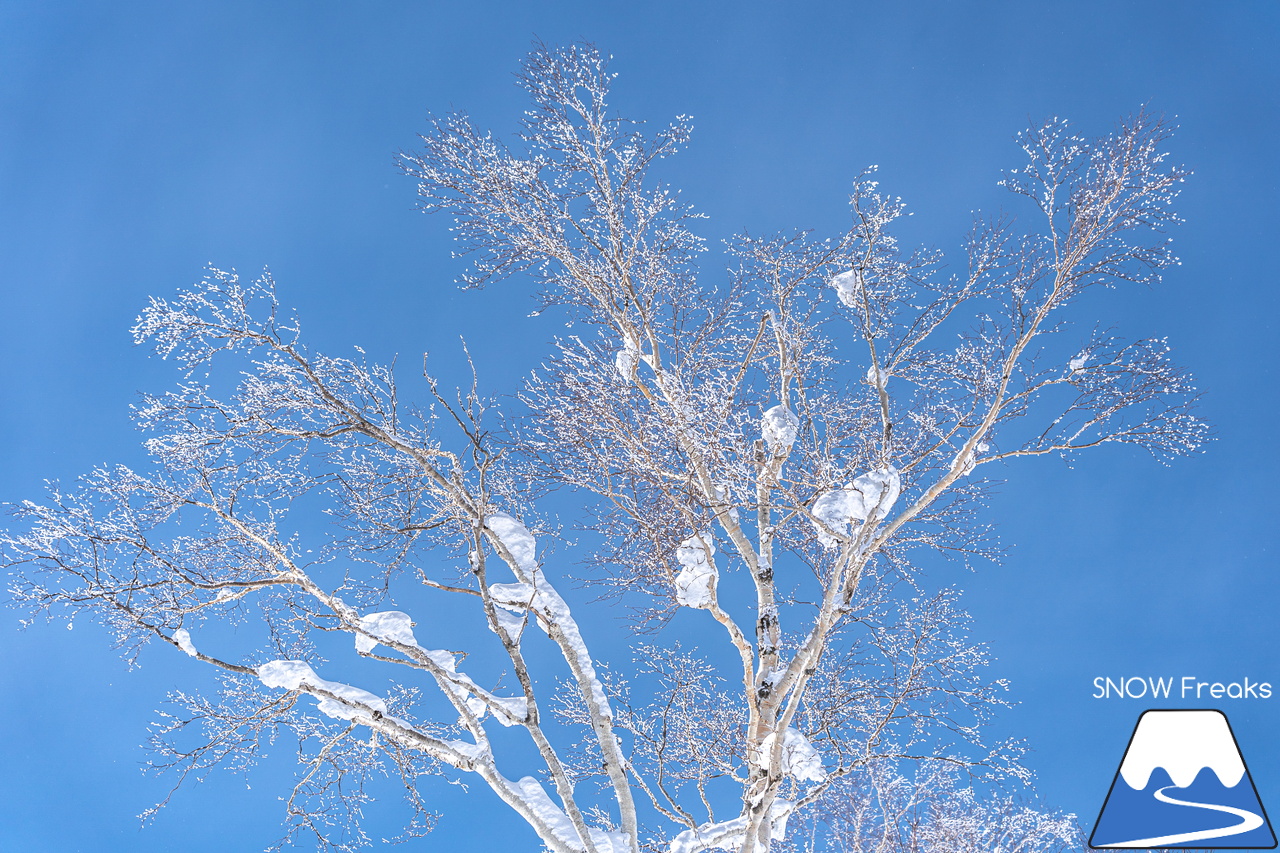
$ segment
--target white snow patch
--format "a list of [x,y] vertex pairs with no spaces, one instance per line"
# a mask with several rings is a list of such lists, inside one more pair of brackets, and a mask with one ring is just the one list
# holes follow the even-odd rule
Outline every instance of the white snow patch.
[[[539,627],[546,631],[549,627],[544,616],[537,605],[539,597],[532,585],[525,583],[490,584],[489,589],[495,605],[502,610],[509,611],[509,614],[500,614],[499,619],[516,614],[511,618],[520,619],[520,614],[531,611]],[[519,623],[505,622],[509,635],[514,637],[519,631]]]
[[190,656],[194,657],[197,655],[197,651],[191,640],[188,630],[184,628],[178,628],[173,632],[173,637],[180,649]]
[[528,719],[528,703],[525,697],[500,698],[486,692],[468,698],[465,703],[469,711],[478,719],[483,719],[487,712],[492,711],[495,720],[505,727],[522,724]]
[[796,415],[787,406],[779,404],[764,412],[762,420],[762,431],[765,442],[775,456],[784,455],[794,444],[799,428],[799,421]]
[[841,302],[850,307],[858,307],[857,298],[860,286],[857,272],[853,269],[834,275],[830,282],[831,286],[835,288]]
[[502,629],[511,639],[516,640],[520,638],[525,622],[523,617],[514,613],[510,613],[503,609],[495,609],[495,616],[499,625]]
[[640,360],[640,351],[628,341],[624,347],[615,354],[615,365],[618,372],[624,380],[629,379],[633,375]]
[[865,375],[865,379],[868,384],[876,387],[880,387],[886,384],[890,376],[888,371],[878,368],[873,364],[868,369]]
[[[784,733],[781,757],[781,772],[797,779],[818,782],[826,778],[821,756],[804,735],[793,727],[788,727]],[[762,741],[760,760],[765,765],[771,760],[776,734],[770,734]]]
[[486,517],[486,524],[497,536],[511,554],[518,569],[528,577],[529,583],[491,584],[490,590],[498,607],[518,613],[528,610],[535,615],[541,628],[551,634],[553,629],[558,629],[561,649],[567,661],[576,666],[602,716],[612,718],[611,707],[578,626],[567,603],[558,593],[536,563],[536,540],[522,523],[507,513],[501,512]]
[[[730,500],[730,486],[726,484],[716,486],[716,496],[717,500],[727,502]],[[735,521],[739,519],[739,512],[737,507],[730,506],[727,512],[728,516]]]
[[407,614],[397,611],[386,611],[366,615],[360,619],[360,627],[365,634],[356,633],[355,646],[360,653],[370,653],[378,644],[380,640],[387,640],[411,646],[418,646],[412,631],[412,620]]
[[1072,358],[1068,363],[1069,371],[1074,372],[1079,371],[1085,367],[1089,356],[1089,352],[1083,352]]
[[508,727],[525,722],[528,717],[528,703],[526,697],[513,697],[507,698],[489,697],[495,708],[494,718],[501,724]]
[[489,751],[487,747],[478,744],[460,740],[451,740],[443,742],[449,747],[467,757],[473,760],[478,760],[487,755]]
[[536,540],[521,522],[505,512],[499,512],[488,516],[485,520],[486,526],[494,532],[520,568],[528,571],[536,568]]
[[[327,691],[336,695],[337,699],[317,695],[319,711],[333,718],[351,720],[358,715],[368,714],[367,709],[386,714],[387,710],[384,700],[369,692],[343,683],[327,681],[316,675],[310,665],[302,661],[275,660],[260,665],[257,670],[258,677],[265,686],[290,690],[304,690],[309,687]],[[356,707],[357,703],[367,707]]]
[[425,655],[437,666],[449,673],[456,673],[456,658],[452,653],[445,650],[424,650]]
[[[741,846],[747,823],[745,815],[730,820],[708,824],[681,832],[669,845],[669,853],[696,853],[707,850],[735,850]],[[787,820],[795,804],[789,800],[777,798],[771,806],[769,816],[773,830],[773,838],[777,841],[784,840]]]
[[489,586],[490,594],[496,606],[518,613],[528,609],[536,597],[533,586],[526,583],[496,583]]
[[683,568],[675,580],[677,602],[683,605],[696,608],[708,608],[712,605],[715,585],[718,579],[716,570],[709,560],[716,553],[713,538],[709,531],[684,540],[677,549],[676,558]]
[[[843,536],[848,534],[848,524],[852,521],[878,521],[887,516],[900,494],[901,486],[900,475],[894,467],[890,466],[861,475],[849,486],[824,493],[814,502],[812,514],[828,528]],[[832,548],[838,544],[838,540],[819,528],[818,535],[823,547]]]
[[780,664],[773,668],[768,672],[761,676],[761,683],[770,687],[774,687],[780,681],[787,671],[787,666]]
[[[509,791],[525,802],[527,806],[550,830],[561,842],[573,849],[581,849],[582,843],[571,819],[553,802],[539,782],[532,777],[526,776],[515,782],[503,779]],[[623,853],[630,848],[623,833],[606,832],[593,827],[587,827],[594,845],[599,853]]]

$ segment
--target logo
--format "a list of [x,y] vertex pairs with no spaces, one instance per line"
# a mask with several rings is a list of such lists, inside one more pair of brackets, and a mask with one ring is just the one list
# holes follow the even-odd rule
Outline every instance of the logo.
[[1225,714],[1216,710],[1147,710],[1139,719],[1091,835],[1090,847],[1108,849],[1141,849],[1189,846],[1205,849],[1274,849],[1278,844]]

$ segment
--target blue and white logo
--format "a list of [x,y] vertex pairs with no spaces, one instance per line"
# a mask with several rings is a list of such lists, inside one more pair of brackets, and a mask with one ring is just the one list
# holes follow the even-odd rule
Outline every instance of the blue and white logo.
[[1278,844],[1225,714],[1216,710],[1148,710],[1140,717],[1089,841],[1093,848],[1143,849],[1193,846],[1203,849],[1274,849]]

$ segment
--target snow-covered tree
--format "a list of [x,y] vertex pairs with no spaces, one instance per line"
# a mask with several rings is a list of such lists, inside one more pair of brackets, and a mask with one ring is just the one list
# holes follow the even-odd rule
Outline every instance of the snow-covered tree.
[[[216,270],[174,299],[152,299],[133,332],[186,372],[177,388],[135,406],[153,462],[145,471],[103,467],[42,503],[24,502],[2,543],[16,598],[36,613],[89,614],[113,628],[128,658],[149,642],[163,642],[222,673],[217,695],[182,693],[154,730],[155,764],[188,776],[222,765],[244,770],[282,729],[297,733],[302,767],[286,808],[290,831],[345,850],[367,841],[358,824],[371,776],[398,773],[410,802],[410,835],[431,826],[431,774],[471,782],[479,806],[504,802],[551,851],[1037,851],[1080,845],[1071,822],[990,791],[983,778],[1021,778],[1015,745],[984,743],[983,724],[1001,702],[1003,684],[983,681],[984,650],[968,640],[955,589],[930,589],[919,568],[936,553],[968,560],[991,549],[978,510],[986,471],[1022,458],[1128,442],[1163,458],[1191,452],[1203,438],[1191,387],[1160,341],[1072,336],[1062,310],[1087,291],[1154,281],[1174,259],[1163,232],[1185,172],[1166,160],[1167,125],[1143,112],[1101,139],[1083,140],[1056,119],[1019,135],[1027,162],[1002,180],[1024,212],[976,220],[953,267],[934,251],[904,251],[892,233],[905,208],[865,173],[854,182],[847,230],[823,240],[805,233],[732,240],[728,276],[698,274],[697,215],[649,172],[690,138],[686,118],[652,133],[606,106],[611,74],[594,48],[535,49],[518,78],[532,99],[515,143],[505,145],[458,113],[432,120],[419,151],[402,157],[427,210],[447,214],[472,262],[466,284],[533,288],[586,331],[560,340],[517,398],[495,404],[475,390],[450,395],[429,376],[404,394],[391,367],[313,352],[267,275],[251,281]],[[477,629],[444,636],[436,625],[443,610]],[[610,596],[629,606],[630,623],[606,618]],[[591,600],[570,590],[573,572],[595,586]],[[599,653],[632,635],[633,656]],[[696,622],[696,645],[671,638]]]

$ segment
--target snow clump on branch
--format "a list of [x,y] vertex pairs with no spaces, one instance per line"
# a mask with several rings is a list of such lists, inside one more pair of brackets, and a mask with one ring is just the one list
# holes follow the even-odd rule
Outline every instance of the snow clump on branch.
[[785,455],[791,448],[795,441],[799,428],[799,421],[796,415],[785,405],[779,404],[767,410],[764,414],[762,420],[762,431],[765,442],[775,456]]
[[318,711],[332,718],[350,720],[371,710],[385,715],[388,710],[383,699],[367,691],[346,684],[324,680],[305,661],[275,660],[258,666],[257,673],[260,681],[267,687],[291,690],[302,690],[309,687],[335,694],[337,699],[324,696],[315,696],[319,700]]
[[190,637],[189,631],[184,628],[179,628],[173,632],[173,638],[181,650],[190,656],[195,657],[198,653]]
[[[526,776],[517,781],[503,780],[509,791],[526,804],[529,809],[546,825],[557,840],[570,849],[581,849],[581,841],[577,830],[569,816],[552,800],[540,782],[532,777]],[[592,843],[598,853],[623,853],[631,848],[624,833],[608,832],[592,827],[587,827]]]
[[710,559],[716,552],[713,539],[709,531],[684,540],[677,549],[676,556],[678,561],[683,568],[675,579],[676,597],[680,604],[696,608],[709,608],[713,602],[714,589],[718,579],[716,568],[711,563]]
[[812,514],[822,525],[817,525],[819,541],[827,548],[834,548],[839,541],[825,530],[832,530],[842,536],[848,534],[848,524],[852,521],[878,521],[887,516],[900,494],[901,484],[899,472],[891,465],[862,475],[847,487],[832,490],[821,495],[813,505]]
[[412,630],[413,621],[406,613],[395,611],[387,611],[369,614],[360,619],[360,629],[366,633],[356,635],[355,644],[357,651],[364,653],[371,652],[378,644],[380,640],[387,640],[411,646],[418,646]]
[[[733,850],[740,847],[746,834],[748,820],[744,815],[729,820],[705,824],[693,829],[684,830],[672,840],[667,853],[697,853],[708,850]],[[778,796],[770,806],[768,818],[772,828],[774,841],[782,841],[785,837],[787,821],[795,806],[794,802]]]
[[829,283],[834,287],[841,302],[847,306],[853,308],[858,308],[857,297],[861,287],[857,270],[849,270],[835,275]]
[[506,512],[497,512],[486,517],[485,522],[486,526],[495,533],[515,562],[522,569],[532,572],[536,571],[536,541],[525,525]]
[[[822,782],[826,776],[820,755],[807,738],[798,730],[793,727],[789,727],[784,731],[781,760],[781,769],[783,773],[797,779],[815,782]],[[760,761],[766,765],[771,761],[771,757],[776,738],[776,734],[770,734],[762,741],[760,749]]]
[[628,339],[624,347],[615,354],[615,365],[620,376],[625,380],[630,379],[634,373],[640,361],[640,350]]

